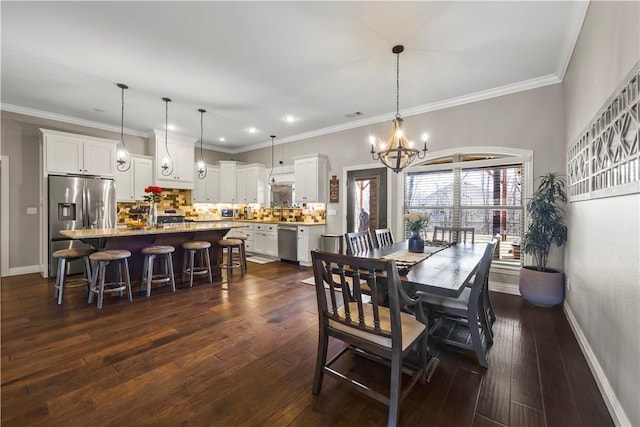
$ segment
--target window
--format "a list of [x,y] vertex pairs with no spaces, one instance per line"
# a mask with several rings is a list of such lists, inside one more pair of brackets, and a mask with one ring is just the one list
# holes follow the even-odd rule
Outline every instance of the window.
[[[404,213],[419,212],[426,212],[432,215],[424,237],[431,240],[434,226],[474,227],[476,242],[488,242],[494,234],[502,235],[498,253],[499,260],[509,263],[520,264],[520,251],[519,244],[524,228],[524,202],[526,198],[523,192],[525,172],[525,161],[519,156],[479,156],[458,154],[432,160],[422,166],[412,168],[404,175]],[[405,221],[404,226],[405,236],[410,235]]]

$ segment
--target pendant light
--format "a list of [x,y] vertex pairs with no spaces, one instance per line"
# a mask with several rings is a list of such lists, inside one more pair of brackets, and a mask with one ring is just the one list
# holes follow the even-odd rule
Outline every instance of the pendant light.
[[274,168],[274,141],[275,135],[270,135],[271,141],[271,169],[268,180],[269,185],[271,186],[275,185],[276,182],[274,177],[272,177]]
[[404,46],[398,45],[393,47],[392,52],[397,56],[396,77],[396,115],[393,121],[393,131],[387,143],[381,143],[377,144],[377,138],[370,136],[371,148],[370,153],[374,160],[379,160],[387,167],[398,173],[411,164],[416,158],[421,159],[425,157],[427,150],[426,141],[429,135],[425,134],[421,135],[424,142],[424,146],[422,150],[415,149],[412,141],[407,141],[403,127],[403,120],[400,115],[399,110],[399,56],[404,50]]
[[161,170],[162,176],[170,176],[173,172],[173,161],[170,154],[168,147],[168,105],[171,99],[166,97],[161,98],[165,103],[165,155],[162,160]]
[[201,130],[200,135],[200,159],[197,164],[197,171],[198,175],[197,175],[199,179],[203,179],[207,176],[207,171],[204,160],[203,153],[203,114],[207,111],[203,109],[198,109],[201,115],[200,122],[200,126]]
[[121,90],[121,121],[120,140],[117,146],[116,150],[117,156],[116,160],[117,164],[117,170],[122,172],[129,171],[131,164],[131,159],[128,151],[125,144],[124,139],[124,93],[125,89],[129,89],[127,85],[120,83],[116,84]]

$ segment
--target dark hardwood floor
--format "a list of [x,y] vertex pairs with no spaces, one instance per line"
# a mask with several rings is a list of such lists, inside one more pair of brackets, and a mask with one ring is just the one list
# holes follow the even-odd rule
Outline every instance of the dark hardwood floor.
[[[145,425],[242,426],[385,426],[387,407],[326,376],[320,396],[311,395],[317,340],[317,323],[314,288],[299,281],[311,276],[311,269],[277,262],[262,265],[250,263],[248,275],[229,284],[196,284],[192,289],[181,287],[174,295],[165,288],[154,289],[149,299],[135,292],[133,303],[115,296],[106,298],[102,311],[88,305],[82,288],[70,289],[59,307],[53,299],[53,279],[45,280],[36,274],[3,278],[1,285],[2,352],[1,357],[1,422],[3,426],[141,426]],[[490,370],[479,368],[472,354],[440,350],[440,364],[428,385],[417,385],[401,406],[400,423],[404,426],[604,426],[614,425],[561,308],[545,309],[527,305],[517,296],[492,294],[497,315],[495,343],[489,354]],[[388,377],[386,370],[355,356],[344,361],[344,367],[383,388]]]

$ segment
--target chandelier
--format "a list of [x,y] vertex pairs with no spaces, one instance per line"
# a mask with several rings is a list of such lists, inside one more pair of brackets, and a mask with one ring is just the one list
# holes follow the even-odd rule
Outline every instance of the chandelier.
[[411,164],[416,158],[421,159],[425,157],[427,150],[426,142],[428,137],[427,133],[422,135],[424,146],[422,150],[415,148],[413,142],[406,139],[403,127],[403,120],[399,112],[399,56],[404,50],[404,46],[398,45],[393,47],[392,52],[397,55],[396,78],[396,115],[393,121],[393,131],[386,144],[380,141],[374,136],[370,136],[371,150],[370,152],[374,160],[380,160],[385,166],[398,173]]
[[117,170],[123,172],[128,171],[131,165],[131,161],[130,156],[125,144],[124,139],[124,93],[125,89],[129,89],[127,85],[120,83],[116,84],[121,90],[121,121],[120,140],[118,144],[116,149],[117,155],[116,160],[117,166]]
[[203,179],[207,176],[207,171],[203,155],[203,114],[207,111],[203,109],[198,109],[198,113],[199,111],[201,116],[200,121],[200,159],[197,164],[197,175],[199,179]]

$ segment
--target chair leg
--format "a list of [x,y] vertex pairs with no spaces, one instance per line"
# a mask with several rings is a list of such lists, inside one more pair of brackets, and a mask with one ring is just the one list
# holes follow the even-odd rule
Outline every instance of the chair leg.
[[468,326],[471,337],[473,348],[478,360],[478,362],[483,368],[488,368],[488,362],[486,356],[485,348],[483,345],[478,324],[481,320],[479,318],[477,308],[470,308],[468,315]]
[[165,256],[165,259],[166,265],[168,272],[168,274],[170,278],[171,287],[173,292],[176,292],[176,288],[174,276],[173,264],[171,252]]
[[317,356],[312,389],[312,393],[316,395],[320,393],[322,387],[324,372],[324,367],[326,363],[328,347],[328,336],[324,330],[321,330],[319,334],[318,343],[318,347]]
[[193,285],[193,278],[195,258],[195,251],[191,250],[190,249],[189,254],[190,261],[189,263],[190,269],[189,267],[190,276],[190,280],[189,287],[192,287]]
[[92,304],[94,296],[95,290],[97,290],[98,278],[101,264],[103,264],[99,262],[96,262],[93,269],[91,281],[89,287],[90,285],[90,290],[88,298],[88,304]]
[[208,248],[206,248],[204,252],[205,254],[205,259],[208,272],[208,275],[209,283],[211,283],[213,282],[212,277],[212,273],[210,259],[210,253]]
[[63,289],[65,276],[66,266],[66,258],[61,258],[58,264],[58,268],[56,280],[56,286],[54,296],[54,298],[57,297],[57,303],[61,305],[62,301]]
[[124,262],[125,272],[125,279],[128,292],[128,297],[129,301],[132,301],[132,292],[130,278],[128,262],[126,258],[122,261]]
[[145,259],[146,265],[145,263],[146,270],[145,275],[146,283],[145,281],[146,289],[146,295],[148,299],[151,293],[151,289],[153,274],[153,266],[155,259],[155,255],[147,255]]
[[388,427],[397,426],[399,417],[399,406],[402,383],[401,360],[399,352],[401,350],[393,351],[391,363],[391,372],[390,391],[389,404]]
[[99,282],[98,295],[97,308],[101,310],[103,303],[104,290],[105,280],[106,267],[107,263],[103,262],[101,262],[99,268]]
[[231,283],[233,276],[232,270],[233,256],[233,249],[230,247],[228,247],[227,250],[226,271],[227,269],[227,281]]

